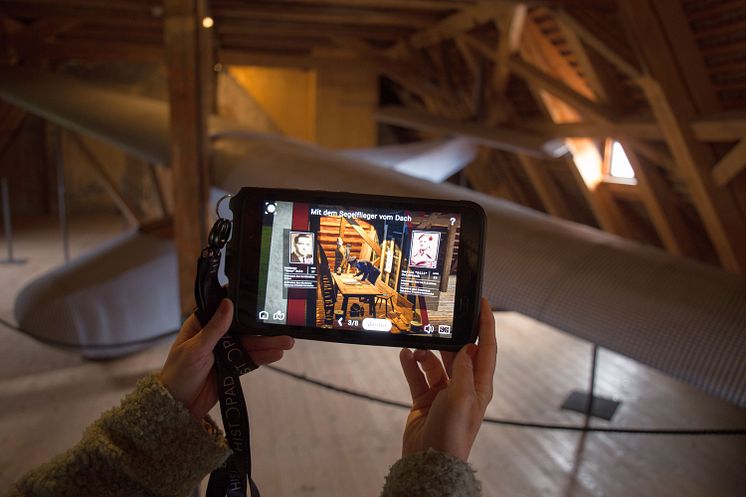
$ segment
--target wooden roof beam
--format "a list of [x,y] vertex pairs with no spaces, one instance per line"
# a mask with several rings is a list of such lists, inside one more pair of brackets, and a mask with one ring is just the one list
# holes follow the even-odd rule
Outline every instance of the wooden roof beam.
[[[569,169],[576,181],[600,227],[605,231],[629,238],[634,238],[635,232],[621,213],[618,205],[609,191],[598,187],[603,178],[603,159],[593,141],[587,138],[569,138],[564,141],[571,152],[572,157],[566,160]],[[543,76],[546,70],[553,68],[560,72],[571,87],[561,83],[568,91],[564,93],[583,91],[591,95],[590,90],[569,65],[558,63],[564,60],[554,46],[546,40],[535,22],[531,21],[527,23],[520,55],[533,63],[532,68]],[[535,94],[537,102],[551,119],[558,123],[576,122],[580,120],[579,111],[567,103],[537,85],[536,81],[553,82],[557,80],[548,76],[527,81],[528,86]],[[584,95],[580,95],[585,99],[591,101]]]
[[[656,120],[627,118],[606,124],[591,122],[562,123],[522,121],[520,126],[536,131],[558,137],[581,137],[598,138],[613,137],[618,138],[626,136],[635,138],[640,140],[663,141],[664,137]],[[697,140],[704,142],[725,142],[738,141],[743,135],[746,128],[746,115],[737,114],[724,114],[695,118],[691,123],[691,129]]]
[[424,131],[464,137],[474,140],[478,144],[491,148],[529,155],[542,158],[558,157],[566,153],[566,149],[561,140],[553,140],[537,134],[522,132],[513,129],[501,127],[490,127],[474,123],[461,122],[399,107],[384,107],[375,112],[375,118],[380,122],[397,126]]
[[499,2],[482,2],[464,9],[410,36],[408,40],[408,45],[416,49],[420,49],[450,39],[475,27],[492,21],[505,14],[506,6]]
[[410,92],[419,96],[431,112],[443,113],[459,104],[454,99],[452,93],[442,89],[423,76],[427,72],[425,67],[417,59],[407,60],[394,60],[394,56],[385,51],[374,48],[361,39],[348,37],[332,37],[331,41],[335,43],[341,48],[351,49],[356,52],[362,60],[377,71],[395,82]]
[[669,44],[672,55],[678,63],[678,67],[691,99],[699,113],[715,113],[722,110],[716,91],[706,67],[702,52],[699,48],[683,7],[682,2],[670,1],[658,2],[655,8],[667,39],[674,42]]
[[[657,168],[650,167],[638,158],[638,150],[643,146],[648,155],[659,153],[647,144],[634,141],[622,135],[619,139],[635,174],[640,199],[645,207],[654,228],[665,248],[672,254],[694,257],[698,255],[697,245],[692,238],[693,235],[679,206],[679,200],[668,183]],[[606,61],[597,57],[594,51],[588,48],[570,27],[560,20],[559,25],[585,76],[599,101],[619,107],[624,105],[624,92],[616,78],[610,76]],[[608,179],[610,162],[612,155],[612,140],[607,139],[604,155],[604,177]],[[661,155],[657,163],[669,163],[668,158]]]
[[470,5],[471,2],[454,0],[408,0],[405,3],[400,0],[273,0],[273,3],[280,4],[307,4],[316,6],[331,7],[341,7],[368,8],[394,10],[404,10],[415,11],[438,12],[456,10]]
[[527,6],[523,4],[519,4],[510,8],[506,15],[497,18],[496,23],[499,30],[499,37],[495,61],[493,86],[501,99],[504,95],[507,87],[510,72],[509,65],[509,58],[518,52],[521,39],[527,16]]
[[564,9],[556,9],[553,11],[559,23],[565,26],[602,56],[616,67],[623,73],[634,80],[641,76],[640,70],[637,66],[636,62],[627,58],[619,50],[612,47],[605,41],[595,34],[591,28]]
[[307,69],[337,68],[341,66],[353,68],[361,67],[362,63],[352,52],[347,56],[339,56],[308,54],[291,54],[252,50],[223,48],[217,52],[217,62],[226,65],[261,66],[266,67],[281,67]]
[[609,110],[599,103],[595,102],[576,91],[563,82],[533,65],[526,62],[519,57],[515,56],[509,59],[508,64],[512,72],[526,80],[537,87],[542,89],[552,94],[571,106],[588,119],[610,123],[614,121],[614,117]]
[[59,60],[78,59],[99,62],[127,61],[138,62],[162,62],[164,58],[164,47],[160,45],[137,44],[129,42],[92,40],[90,41],[77,40],[51,43],[45,43],[18,53],[19,57],[30,60]]
[[697,115],[695,106],[689,95],[671,48],[672,41],[666,38],[657,7],[648,0],[628,0],[620,3],[621,17],[642,62],[646,75],[640,82],[678,166],[679,171],[686,182],[694,203],[723,266],[728,270],[738,273],[746,273],[746,223],[732,194],[717,189],[711,175],[711,169],[715,164],[714,154],[707,146],[696,140],[690,125]]
[[746,167],[746,136],[743,137],[726,155],[722,157],[712,170],[712,178],[716,186],[723,187],[743,171]]
[[375,9],[340,7],[327,7],[316,5],[260,3],[254,2],[242,2],[238,4],[224,4],[220,2],[215,2],[212,10],[217,23],[225,19],[237,20],[244,19],[250,19],[256,21],[272,21],[308,23],[310,28],[316,23],[357,24],[376,26],[398,26],[416,29],[425,29],[438,17],[433,14],[423,11],[392,11],[392,9]]
[[551,176],[551,174],[545,164],[533,157],[522,154],[517,154],[519,160],[525,172],[543,204],[547,212],[552,215],[563,219],[572,220],[574,219],[561,192]]

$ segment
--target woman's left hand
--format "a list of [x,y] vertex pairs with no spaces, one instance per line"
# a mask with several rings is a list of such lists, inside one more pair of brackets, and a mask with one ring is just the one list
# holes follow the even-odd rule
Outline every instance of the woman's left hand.
[[[190,412],[195,419],[202,420],[218,400],[215,374],[213,366],[214,362],[213,349],[220,339],[229,329],[233,316],[233,303],[228,299],[223,299],[215,314],[206,326],[202,327],[194,314],[185,321],[171,348],[159,377],[162,383],[175,399],[182,403]],[[282,358],[284,351],[293,348],[294,339],[287,336],[248,336],[240,338],[244,348],[254,362],[259,366],[275,362]]]

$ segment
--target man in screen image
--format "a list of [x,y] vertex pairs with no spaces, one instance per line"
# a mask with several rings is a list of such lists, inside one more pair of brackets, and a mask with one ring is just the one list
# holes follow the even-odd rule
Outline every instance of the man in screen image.
[[367,260],[357,259],[351,256],[349,264],[358,271],[354,276],[356,278],[360,277],[358,281],[368,281],[372,284],[375,284],[380,274],[380,270],[371,262]]
[[290,236],[291,240],[290,264],[313,264],[313,234],[304,232],[298,233],[291,232]]
[[440,233],[434,232],[413,231],[413,235],[410,260],[410,267],[431,268],[436,268],[439,243],[440,237]]

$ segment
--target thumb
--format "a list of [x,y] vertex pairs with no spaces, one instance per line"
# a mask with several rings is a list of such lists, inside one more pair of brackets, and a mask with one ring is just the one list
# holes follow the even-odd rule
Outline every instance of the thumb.
[[451,384],[459,388],[468,391],[472,391],[475,389],[474,382],[474,367],[473,358],[476,354],[477,348],[474,344],[467,344],[457,354],[453,361],[452,369]]
[[208,323],[199,333],[196,338],[199,340],[201,346],[211,349],[213,349],[222,336],[223,337],[231,325],[233,316],[233,305],[230,299],[225,298],[221,302],[215,313]]

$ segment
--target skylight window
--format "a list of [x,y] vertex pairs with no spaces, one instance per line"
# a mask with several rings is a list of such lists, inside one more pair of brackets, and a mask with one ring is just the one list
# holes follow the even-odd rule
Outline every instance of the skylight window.
[[635,178],[634,171],[626,154],[620,142],[614,141],[612,145],[610,164],[609,175],[616,178],[633,179]]

